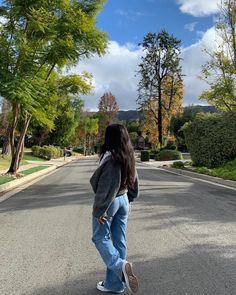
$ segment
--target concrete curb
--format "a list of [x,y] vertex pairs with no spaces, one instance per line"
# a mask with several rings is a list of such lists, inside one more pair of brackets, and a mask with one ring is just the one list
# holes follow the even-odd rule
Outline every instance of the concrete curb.
[[226,180],[220,178],[194,172],[186,170],[173,168],[169,167],[160,166],[153,164],[151,163],[153,162],[143,162],[139,160],[137,160],[137,162],[145,164],[147,166],[155,168],[164,170],[174,174],[181,175],[204,181],[210,182],[214,184],[217,184],[231,188],[232,188],[236,189],[236,181]]
[[223,185],[229,187],[236,188],[236,181],[227,180],[216,177],[211,176],[203,174],[186,170],[179,169],[167,167],[162,167],[162,169],[180,175],[182,175],[207,181]]
[[[62,162],[62,163],[58,165],[54,165],[50,164],[50,167],[44,169],[33,173],[18,179],[14,180],[11,181],[5,184],[0,185],[0,193],[1,195],[8,192],[13,189],[18,188],[16,187],[22,186],[34,180],[50,173],[55,170],[68,164],[79,159],[80,158],[74,158],[70,159],[68,158],[66,162]],[[44,165],[47,166],[46,162]],[[34,165],[37,166],[39,165]]]
[[52,166],[47,168],[46,168],[37,172],[35,172],[33,173],[18,179],[14,180],[11,181],[5,184],[0,185],[0,193],[8,192],[8,191],[21,185],[23,185],[41,176],[49,173],[57,168],[56,166]]

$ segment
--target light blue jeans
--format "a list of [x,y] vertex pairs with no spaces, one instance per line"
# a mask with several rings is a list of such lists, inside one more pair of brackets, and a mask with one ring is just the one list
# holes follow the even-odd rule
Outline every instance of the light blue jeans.
[[122,278],[122,267],[126,259],[126,232],[128,216],[129,207],[129,203],[128,199],[127,194],[123,194],[122,196],[116,197],[109,208],[107,212],[107,221],[103,224],[98,223],[95,217],[93,217],[93,235],[92,239],[103,260],[107,267],[106,276],[104,282],[104,287],[110,290],[115,292],[120,291],[124,289],[124,284]]

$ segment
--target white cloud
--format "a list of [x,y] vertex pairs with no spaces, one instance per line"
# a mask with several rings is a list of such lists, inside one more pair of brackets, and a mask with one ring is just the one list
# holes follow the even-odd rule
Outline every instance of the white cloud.
[[111,91],[116,97],[118,103],[121,109],[136,109],[136,100],[137,96],[136,92],[138,80],[135,76],[135,73],[141,60],[142,50],[136,46],[129,43],[126,45],[120,46],[116,41],[110,41],[109,44],[108,53],[101,58],[95,57],[80,63],[72,72],[78,72],[87,71],[92,73],[93,75],[95,91],[94,95],[85,97],[85,107],[92,109],[97,108],[100,97],[106,92]]
[[195,25],[196,27],[197,22],[195,22],[191,23],[185,24],[184,28],[189,31],[192,32],[195,30]]
[[[110,91],[116,96],[120,109],[126,110],[131,109],[136,109],[137,89],[138,79],[135,74],[141,61],[141,57],[143,53],[141,49],[130,43],[122,46],[114,41],[110,41],[109,46],[109,52],[101,58],[97,57],[82,61],[73,71],[79,73],[86,71],[93,73],[93,84],[95,88],[94,95],[84,97],[86,109],[96,109],[100,98],[104,93]],[[203,104],[204,102],[198,100],[199,96],[204,89],[206,89],[207,85],[204,81],[201,81],[196,77],[200,75],[202,65],[207,62],[209,57],[204,51],[204,49],[212,50],[216,48],[216,39],[215,28],[211,28],[199,36],[200,40],[194,44],[182,50],[182,60],[183,73],[185,74],[184,81],[185,90],[184,103],[185,105],[194,104]]]
[[190,14],[194,16],[204,16],[213,14],[217,13],[218,9],[218,6],[221,2],[221,0],[177,0],[177,2],[180,6],[180,10],[184,13]]

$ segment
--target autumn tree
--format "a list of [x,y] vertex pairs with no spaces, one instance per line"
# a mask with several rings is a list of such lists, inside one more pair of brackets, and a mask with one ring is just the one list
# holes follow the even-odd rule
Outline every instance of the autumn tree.
[[139,66],[138,72],[140,79],[138,86],[138,99],[137,101],[140,106],[140,108],[145,110],[149,107],[151,98],[152,104],[150,105],[155,106],[155,111],[150,110],[157,125],[158,133],[158,139],[161,146],[163,145],[163,131],[164,113],[166,110],[167,116],[170,116],[175,104],[175,100],[179,100],[182,101],[181,91],[177,90],[182,86],[182,70],[180,64],[180,47],[181,41],[177,39],[164,30],[157,34],[153,33],[148,33],[141,44],[144,51],[144,55],[142,58],[142,62]]
[[219,18],[215,27],[218,37],[217,41],[218,45],[214,51],[206,51],[210,57],[210,60],[203,66],[201,78],[207,82],[210,87],[202,93],[200,98],[207,101],[210,104],[223,111],[236,111],[236,0],[222,0],[220,7]]
[[99,123],[99,132],[101,137],[103,137],[103,134],[107,126],[116,120],[119,109],[119,107],[117,103],[116,98],[111,92],[106,92],[108,93],[104,93],[102,97],[100,99],[98,107]]
[[[104,2],[103,0],[80,1],[72,0],[54,0],[48,1],[32,0],[21,1],[5,0],[0,7],[0,17],[5,20],[0,27],[0,95],[10,102],[13,116],[10,132],[11,151],[12,157],[9,173],[16,173],[19,166],[21,156],[24,144],[24,139],[31,120],[36,120],[39,124],[44,125],[51,129],[54,127],[54,121],[57,116],[55,107],[57,104],[57,89],[58,83],[54,76],[65,67],[68,68],[78,63],[81,58],[87,58],[93,54],[101,55],[105,52],[107,41],[106,34],[100,31],[96,28],[96,17],[101,9]],[[20,131],[17,146],[15,146],[15,133],[17,129]],[[77,90],[77,93],[81,93],[79,86],[74,79],[74,86]]]

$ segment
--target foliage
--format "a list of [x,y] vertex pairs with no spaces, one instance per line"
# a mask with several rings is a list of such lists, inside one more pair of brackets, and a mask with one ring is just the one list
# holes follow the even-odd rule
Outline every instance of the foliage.
[[[105,52],[107,41],[106,34],[100,31],[96,27],[96,17],[101,9],[104,2],[103,0],[79,1],[72,0],[32,1],[21,1],[5,0],[0,8],[0,16],[7,20],[0,26],[0,95],[11,102],[13,117],[10,133],[11,137],[12,161],[9,172],[15,173],[19,166],[19,162],[23,153],[23,146],[24,138],[31,120],[35,121],[40,125],[53,129],[55,119],[58,115],[57,110],[58,102],[58,90],[62,90],[58,84],[57,74],[66,67],[68,68],[78,63],[80,59],[89,57],[94,54],[103,55]],[[71,93],[77,94],[87,92],[83,86],[75,88],[65,81],[65,88]],[[15,131],[17,127],[21,130],[18,142],[17,147],[14,146]],[[79,76],[74,76],[73,85],[78,84]],[[62,83],[62,79],[62,73],[60,79]]]
[[183,169],[185,165],[184,162],[180,161],[178,161],[174,162],[171,166],[173,168],[179,169]]
[[219,18],[215,28],[218,35],[218,42],[219,44],[213,52],[208,52],[211,60],[205,64],[202,69],[202,74],[201,78],[208,82],[210,88],[204,91],[201,96],[201,99],[206,101],[210,104],[223,111],[236,111],[236,30],[235,32],[236,24],[236,0],[223,0],[221,3]]
[[42,146],[44,147],[37,146],[33,146],[32,149],[32,153],[34,156],[41,157],[41,158],[49,160],[58,158],[63,156],[63,150],[61,148],[52,146]]
[[195,118],[198,113],[202,111],[201,110],[200,107],[192,105],[184,108],[183,112],[177,115],[172,117],[170,124],[170,130],[176,139],[177,149],[180,151],[187,151],[187,147],[185,142],[184,135],[182,129],[182,128],[186,122],[194,121]]
[[209,169],[206,167],[197,167],[195,171],[199,173],[206,174],[211,176],[218,177],[225,179],[232,180],[236,181],[236,159],[228,162],[222,166],[217,168]]
[[92,116],[86,113],[85,112],[81,118],[80,118],[78,126],[76,129],[76,136],[75,141],[76,145],[82,145],[83,147],[83,153],[86,154],[90,154],[94,152],[94,148],[96,143],[97,143],[97,137],[99,129],[99,120],[97,116],[96,115],[92,115]]
[[104,133],[107,126],[112,123],[117,119],[118,111],[119,111],[119,107],[117,103],[116,98],[111,92],[107,92],[109,93],[104,93],[102,97],[100,99],[98,107],[99,113],[98,111],[99,123],[99,137],[102,138],[104,137]]
[[163,150],[161,151],[156,155],[155,160],[158,161],[164,161],[177,160],[181,160],[183,159],[182,155],[179,151],[173,150]]
[[209,168],[217,167],[222,165],[228,161],[234,159],[236,156],[236,118],[235,114],[230,113],[216,114],[207,114],[199,113],[194,121],[185,124],[183,129],[185,140],[193,162],[195,166],[205,166]]
[[144,150],[146,151],[141,151],[141,161],[149,161],[150,157],[150,151]]
[[[141,109],[144,113],[144,118],[152,118],[152,120],[156,125],[158,130],[157,134],[161,147],[163,143],[163,135],[165,129],[164,126],[169,124],[172,114],[178,112],[182,104],[183,88],[180,61],[180,45],[181,41],[177,39],[164,30],[163,30],[157,34],[153,33],[148,33],[141,44],[146,55],[142,58],[142,62],[139,66],[138,74],[140,75],[140,80],[138,86],[138,90],[139,94],[137,102],[139,103]],[[167,128],[167,134],[168,132],[168,126]]]

